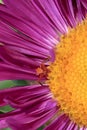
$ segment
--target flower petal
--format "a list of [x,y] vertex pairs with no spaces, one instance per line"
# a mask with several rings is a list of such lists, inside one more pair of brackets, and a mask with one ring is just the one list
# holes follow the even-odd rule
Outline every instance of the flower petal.
[[77,126],[74,122],[70,121],[69,117],[64,114],[61,115],[54,120],[47,128],[44,129],[47,130],[78,130],[78,124]]
[[[60,37],[60,35],[66,33],[68,30],[68,26],[75,27],[78,22],[85,18],[87,10],[86,6],[87,2],[79,0],[73,0],[75,1],[69,0],[60,1],[54,0],[45,0],[47,1],[41,0],[25,0],[27,1],[21,0],[22,1],[14,0],[16,1],[8,0],[3,0],[4,4],[0,4],[0,33],[0,67],[2,71],[1,72],[2,78],[0,75],[0,80],[9,79],[30,79],[34,80],[38,78],[36,73],[36,69],[40,66],[41,63],[49,57],[50,57],[49,61],[53,61],[54,59],[53,54],[50,53],[54,48],[56,44],[58,44]],[[47,65],[49,63],[43,63]],[[6,75],[5,73],[6,70]]]
[[8,126],[5,120],[0,120],[0,130],[1,130],[8,127]]
[[47,130],[53,130],[53,129],[57,130],[61,130],[66,129],[67,125],[69,125],[70,121],[70,119],[64,114],[62,115],[61,115],[51,123],[50,124],[47,128],[44,129]]
[[[14,110],[10,112],[6,113],[0,115],[0,120],[5,120],[9,126],[10,127],[13,129],[18,130],[19,128],[25,130],[29,130],[29,128],[36,129],[42,125],[46,122],[57,113],[59,108],[57,106],[56,102],[53,100],[50,92],[47,85],[39,86],[41,85],[34,85],[32,86],[18,87],[6,89],[0,91],[0,105],[2,106],[9,105],[14,108]],[[13,123],[14,122],[16,123]]]

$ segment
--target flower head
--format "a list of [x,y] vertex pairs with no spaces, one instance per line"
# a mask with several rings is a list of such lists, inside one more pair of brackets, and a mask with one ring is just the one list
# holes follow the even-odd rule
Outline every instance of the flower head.
[[9,105],[15,109],[10,112],[6,113],[0,115],[0,119],[2,128],[4,123],[6,128],[8,126],[14,130],[35,130],[48,121],[51,123],[43,129],[48,130],[79,130],[85,130],[87,126],[87,119],[86,102],[87,100],[86,95],[87,95],[85,90],[87,85],[86,81],[87,73],[86,75],[87,69],[87,54],[86,52],[87,48],[86,43],[87,29],[87,20],[84,21],[87,11],[87,1],[85,0],[37,0],[20,0],[22,1],[14,0],[3,0],[3,4],[0,5],[0,68],[0,74],[1,72],[0,80],[11,79],[27,79],[36,81],[41,84],[32,86],[9,88],[11,89],[0,90],[0,105],[2,106]]

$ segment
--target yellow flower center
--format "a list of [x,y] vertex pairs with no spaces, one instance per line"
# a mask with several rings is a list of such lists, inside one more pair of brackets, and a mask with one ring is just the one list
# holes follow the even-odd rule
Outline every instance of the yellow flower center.
[[58,102],[58,105],[60,105],[60,109],[69,116],[71,120],[78,124],[79,126],[82,125],[87,126],[87,20],[86,20],[81,23],[82,24],[77,25],[77,27],[68,31],[70,32],[64,36],[61,37],[61,39],[60,43],[56,46],[55,51],[55,60],[49,67],[50,72],[48,75],[48,79],[47,83],[49,84],[49,87],[55,98]]

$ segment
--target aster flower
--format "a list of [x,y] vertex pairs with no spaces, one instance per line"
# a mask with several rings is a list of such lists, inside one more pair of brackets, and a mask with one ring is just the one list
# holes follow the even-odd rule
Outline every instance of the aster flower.
[[[15,0],[3,0],[3,4],[0,5],[0,74],[0,80],[15,79],[33,80],[41,83],[40,84],[40,85],[27,86],[18,88],[18,87],[2,90],[0,90],[0,106],[9,105],[15,109],[11,112],[5,113],[0,115],[0,123],[1,128],[8,127],[12,128],[14,130],[35,130],[45,123],[50,120],[50,124],[43,129],[48,130],[86,130],[87,124],[87,104],[86,106],[87,98],[86,88],[87,84],[86,81],[87,73],[87,54],[86,52],[87,48],[86,43],[87,31],[87,20],[84,20],[86,16],[87,8],[87,1],[85,0],[24,0],[19,1]],[[44,84],[41,82],[46,82]],[[67,29],[72,28],[74,29]]]

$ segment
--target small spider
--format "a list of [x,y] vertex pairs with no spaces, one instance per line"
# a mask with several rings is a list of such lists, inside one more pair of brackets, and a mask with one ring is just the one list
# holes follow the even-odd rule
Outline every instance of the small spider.
[[41,80],[45,77],[47,77],[49,71],[46,64],[44,63],[47,63],[50,59],[50,57],[46,58],[40,65],[41,66],[36,69],[36,72],[39,77],[38,81],[42,86]]

